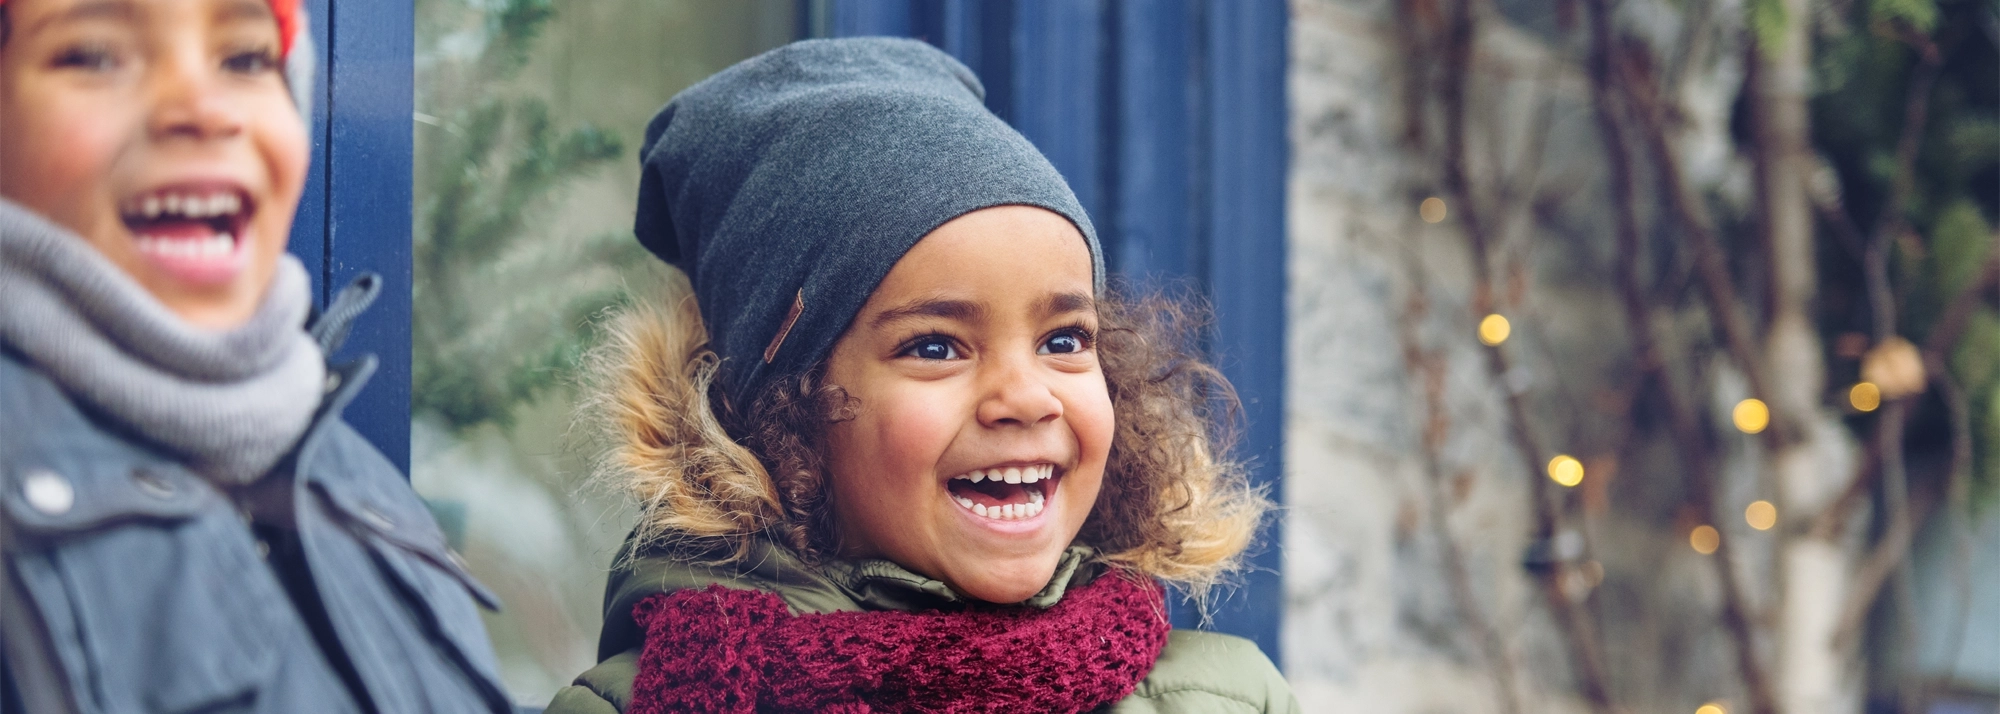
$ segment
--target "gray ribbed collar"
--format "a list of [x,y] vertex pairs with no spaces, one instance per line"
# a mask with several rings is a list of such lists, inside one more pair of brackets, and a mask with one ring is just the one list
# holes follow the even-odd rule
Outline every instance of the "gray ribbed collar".
[[13,203],[0,198],[0,340],[20,352],[71,395],[100,414],[187,461],[197,471],[222,483],[245,483],[266,473],[302,434],[318,404],[325,376],[324,357],[302,325],[310,306],[310,281],[296,258],[284,255],[261,306],[244,325],[225,331],[204,330],[186,323],[80,238]]

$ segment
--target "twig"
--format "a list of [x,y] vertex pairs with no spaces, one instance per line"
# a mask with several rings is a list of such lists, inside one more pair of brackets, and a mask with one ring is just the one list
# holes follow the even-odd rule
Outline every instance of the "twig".
[[1984,302],[1990,302],[1994,299],[1996,290],[2000,290],[2000,241],[1988,250],[1988,258],[1981,271],[1947,306],[1931,329],[1926,339],[1924,349],[1927,359],[1931,357],[1946,358],[1957,343],[1973,312]]
[[[1981,272],[1956,295],[1933,326],[1922,350],[1923,359],[1933,379],[1948,378],[1948,356],[1957,344],[1971,314],[2000,287],[2000,246],[1995,247]],[[1810,537],[1826,540],[1833,540],[1845,529],[1847,519],[1875,484],[1882,460],[1879,440],[1871,439],[1854,475],[1838,497],[1813,519],[1806,531]]]
[[[1915,637],[1909,602],[1913,587],[1903,565],[1919,519],[1909,499],[1904,449],[1907,420],[1916,398],[1907,396],[1886,405],[1874,424],[1873,438],[1879,445],[1879,474],[1885,506],[1889,513],[1889,527],[1857,579],[1834,641],[1844,644],[1860,624],[1888,578],[1896,577],[1899,598],[1906,606],[1897,612],[1897,640],[1909,641]],[[1918,45],[1920,58],[1906,96],[1890,194],[1864,252],[1863,273],[1871,310],[1874,336],[1877,345],[1897,336],[1897,305],[1888,274],[1888,253],[1892,234],[1904,225],[1902,213],[1915,184],[1914,165],[1928,111],[1930,91],[1941,68],[1941,57],[1929,39],[1918,35],[1912,43]],[[1904,710],[1914,705],[1912,690],[1900,682],[1898,688]]]
[[1905,502],[1901,515],[1892,516],[1889,526],[1856,573],[1849,588],[1852,593],[1845,605],[1833,638],[1834,645],[1844,649],[1852,644],[1881,591],[1904,561],[1919,526],[1928,520],[1939,499],[1927,491]]
[[[1633,168],[1617,113],[1613,84],[1612,34],[1606,0],[1587,0],[1591,38],[1589,64],[1594,110],[1611,169],[1611,184],[1616,214],[1619,285],[1636,352],[1642,368],[1653,373],[1668,411],[1670,425],[1692,477],[1691,490],[1699,511],[1711,517],[1714,512],[1714,467],[1707,440],[1671,369],[1669,356],[1662,352],[1641,282],[1638,265],[1641,246],[1633,184]],[[1777,714],[1777,704],[1769,679],[1756,653],[1756,635],[1745,596],[1735,569],[1731,542],[1724,538],[1713,555],[1724,593],[1722,619],[1733,640],[1742,677],[1754,714]]]
[[[1491,272],[1489,231],[1465,167],[1466,145],[1465,106],[1476,27],[1471,0],[1455,0],[1450,11],[1445,48],[1446,72],[1442,90],[1446,124],[1444,182],[1458,204],[1458,213],[1474,255],[1475,312],[1484,312],[1494,306]],[[1543,578],[1543,590],[1559,626],[1563,629],[1582,694],[1596,712],[1614,711],[1594,624],[1578,604],[1571,600],[1561,585],[1569,566],[1558,562]],[[1517,391],[1502,386],[1511,433],[1532,485],[1537,539],[1546,541],[1556,536],[1560,514],[1548,481],[1539,477],[1543,453],[1532,432],[1525,405]],[[1488,373],[1496,384],[1505,385],[1510,369],[1504,350],[1496,348],[1485,350]]]
[[1727,263],[1727,258],[1706,207],[1687,182],[1678,156],[1671,147],[1658,87],[1649,65],[1635,52],[1625,52],[1614,58],[1622,81],[1612,83],[1629,102],[1640,128],[1672,213],[1693,244],[1696,269],[1709,310],[1731,356],[1746,377],[1751,395],[1772,406],[1775,416],[1764,437],[1774,451],[1794,441],[1800,434],[1800,416],[1791,414],[1773,399],[1748,317],[1744,314]]
[[1423,459],[1429,486],[1430,520],[1443,549],[1444,569],[1457,610],[1476,635],[1483,654],[1492,668],[1502,710],[1507,714],[1518,714],[1521,710],[1516,684],[1518,667],[1503,637],[1485,616],[1465,565],[1463,552],[1448,526],[1447,490],[1441,456],[1451,427],[1449,413],[1445,403],[1445,366],[1435,353],[1422,349],[1416,329],[1428,311],[1427,293],[1421,267],[1412,263],[1410,297],[1398,329],[1406,370],[1421,380],[1426,412],[1423,440]]
[[[1971,454],[1971,426],[1964,393],[1950,376],[1948,356],[1955,346],[1969,313],[2000,284],[2000,251],[1992,255],[1981,274],[1956,295],[1928,339],[1922,353],[1929,377],[1945,402],[1953,426],[1948,492],[1957,506],[1963,508],[1961,491],[1968,489]],[[1892,509],[1889,527],[1857,576],[1836,637],[1838,643],[1852,637],[1878,597],[1888,578],[1905,561],[1915,527],[1927,517],[1929,506],[1916,507],[1897,499],[1898,503],[1884,504]],[[1891,469],[1899,471],[1903,425],[1914,397],[1906,397],[1885,405],[1870,448],[1875,471],[1886,475],[1885,486],[1893,486]],[[1844,496],[1820,518],[1843,518],[1853,504]],[[1816,522],[1812,533],[1829,537],[1837,534],[1840,520],[1823,532]],[[1848,492],[1866,492],[1867,480],[1858,475]]]
[[[1967,523],[1970,507],[1972,444],[1969,408],[1964,391],[1951,376],[1941,359],[1928,364],[1933,382],[1946,406],[1952,429],[1952,450],[1947,472],[1946,513],[1953,541],[1953,568],[1957,599],[1956,627],[1947,628],[1947,644],[1941,649],[1951,663],[1958,658],[1965,643],[1965,626],[1972,603],[1972,579],[1970,574],[1972,550],[1972,535]],[[1948,678],[1949,674],[1939,674],[1923,687],[1918,696],[1915,711],[1928,711],[1932,697]]]

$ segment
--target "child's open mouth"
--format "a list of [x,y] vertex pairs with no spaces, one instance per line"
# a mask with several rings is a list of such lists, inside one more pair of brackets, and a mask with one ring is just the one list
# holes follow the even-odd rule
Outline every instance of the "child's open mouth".
[[976,515],[995,520],[1025,520],[1039,515],[1044,509],[1047,498],[1052,495],[1057,483],[1051,463],[1022,467],[1007,467],[972,471],[949,480],[946,485],[954,501]]
[[243,263],[240,259],[244,233],[255,208],[247,194],[234,186],[207,184],[180,184],[152,190],[126,199],[119,207],[121,219],[136,238],[138,252],[167,272],[185,281],[202,284],[224,282],[233,278]]

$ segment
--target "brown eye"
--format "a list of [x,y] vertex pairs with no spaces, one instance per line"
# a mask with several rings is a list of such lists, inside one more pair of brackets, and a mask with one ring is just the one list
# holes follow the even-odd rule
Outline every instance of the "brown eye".
[[1038,350],[1038,354],[1070,354],[1084,351],[1089,345],[1089,335],[1073,329],[1057,333],[1048,338]]
[[959,358],[958,352],[948,339],[940,336],[930,336],[921,338],[903,351],[902,355],[927,360],[950,360]]
[[75,69],[92,72],[106,72],[116,69],[118,65],[118,59],[110,48],[96,45],[80,45],[63,49],[50,61],[53,67],[64,69]]
[[268,49],[259,49],[239,52],[229,55],[223,62],[224,68],[231,72],[248,75],[265,73],[274,70],[277,66],[277,59],[275,53]]

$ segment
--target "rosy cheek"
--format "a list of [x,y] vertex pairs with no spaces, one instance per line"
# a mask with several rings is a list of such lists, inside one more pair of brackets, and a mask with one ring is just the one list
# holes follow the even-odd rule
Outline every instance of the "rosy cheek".
[[276,233],[273,237],[281,246],[286,237],[302,191],[309,160],[309,146],[304,124],[287,97],[282,104],[266,108],[259,127],[259,149],[268,174],[270,194],[266,199],[268,210],[260,210],[260,217],[268,232]]
[[1077,440],[1080,450],[1079,461],[1088,463],[1093,462],[1101,466],[1107,458],[1115,428],[1115,417],[1109,396],[1100,378],[1093,375],[1091,381],[1079,385],[1064,397],[1067,421]]
[[75,224],[96,218],[87,203],[110,194],[104,183],[117,155],[120,139],[114,120],[102,113],[85,111],[57,104],[48,111],[21,112],[10,106],[9,117],[21,116],[19,136],[35,138],[31,141],[7,141],[6,174],[12,179],[0,184],[8,195],[82,232],[89,232],[89,226]]
[[892,461],[900,467],[897,472],[906,474],[913,480],[929,480],[939,475],[933,473],[936,463],[949,443],[958,425],[957,420],[951,419],[942,406],[951,400],[914,391],[891,396],[881,407],[881,458]]

